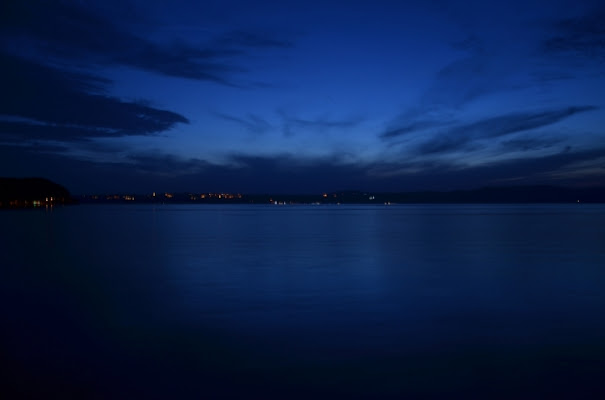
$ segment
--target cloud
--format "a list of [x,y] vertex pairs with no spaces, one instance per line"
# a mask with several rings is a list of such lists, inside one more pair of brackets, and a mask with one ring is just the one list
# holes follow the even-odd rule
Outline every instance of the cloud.
[[421,109],[440,110],[445,110],[459,109],[480,98],[501,92],[509,91],[515,89],[519,86],[518,73],[526,56],[521,49],[512,49],[504,43],[495,43],[491,36],[482,33],[472,34],[462,41],[451,43],[451,47],[462,54],[439,69],[435,74],[430,85],[419,100]]
[[368,185],[369,177],[365,174],[366,165],[357,163],[343,162],[346,156],[337,154],[332,157],[303,157],[286,154],[271,156],[255,156],[243,154],[235,154],[230,157],[231,162],[238,167],[227,170],[229,182],[234,182],[242,188],[238,191],[256,193],[266,192],[299,193],[320,193],[324,191],[359,188]]
[[250,132],[256,134],[262,134],[272,129],[271,124],[264,119],[257,115],[253,114],[249,114],[244,117],[238,117],[227,114],[215,112],[214,115],[226,121],[232,122],[237,124],[241,126]]
[[440,127],[451,124],[451,121],[447,120],[433,119],[435,120],[413,120],[407,123],[402,116],[397,121],[391,124],[389,128],[388,128],[379,135],[383,139],[391,139],[396,137],[403,136],[432,128]]
[[32,120],[27,122],[22,122],[0,121],[0,137],[11,139],[18,143],[23,140],[51,140],[70,141],[85,140],[91,137],[112,136],[114,131],[108,131],[101,128],[89,127],[77,127],[57,124],[47,123]]
[[500,147],[506,152],[517,151],[531,151],[544,149],[553,147],[555,145],[562,142],[565,139],[561,138],[537,137],[524,136],[526,137],[517,138],[509,140],[504,141],[500,143]]
[[45,141],[38,141],[34,140],[26,141],[12,141],[3,142],[0,138],[0,146],[7,147],[5,148],[15,147],[34,155],[39,154],[59,154],[67,152],[69,149],[65,144],[61,143],[56,143]]
[[385,131],[380,134],[380,137],[384,139],[388,139],[413,133],[433,127],[442,125],[443,123],[439,121],[422,120],[420,121],[414,121],[397,126],[394,126],[385,130]]
[[[52,2],[39,0],[26,2],[10,2],[0,19],[3,46],[11,52],[19,54],[23,53],[49,56],[53,58],[97,65],[124,65],[168,76],[209,81],[232,86],[236,85],[231,78],[232,73],[244,71],[229,58],[242,54],[248,49],[273,48],[277,47],[281,48],[290,47],[290,43],[253,32],[235,31],[203,44],[192,45],[182,42],[158,43],[132,33],[126,28],[75,2]],[[21,44],[19,48],[12,45],[17,40]],[[30,45],[23,48],[24,43]]]
[[[586,69],[587,58],[605,60],[605,26],[602,22],[605,18],[605,8],[601,5],[591,13],[579,17],[551,22],[546,31],[536,29],[535,22],[520,22],[516,16],[509,24],[501,25],[512,15],[503,15],[487,27],[482,22],[472,21],[474,14],[464,15],[463,20],[470,19],[470,23],[461,23],[461,32],[465,32],[462,41],[454,37],[449,43],[456,57],[446,63],[434,74],[430,83],[417,100],[415,106],[395,118],[379,136],[387,140],[430,128],[435,128],[439,125],[431,114],[438,113],[458,114],[466,108],[481,106],[477,100],[485,98],[493,99],[497,96],[513,96],[515,91],[526,94],[541,89],[556,90],[559,82],[572,79]],[[525,31],[521,41],[510,37]],[[553,56],[564,56],[565,60]]]
[[417,149],[418,153],[423,155],[430,154],[450,152],[461,150],[475,144],[474,141],[489,138],[495,138],[551,125],[576,114],[596,110],[595,106],[573,106],[563,108],[540,111],[515,113],[483,119],[475,122],[459,125],[438,134],[429,140],[422,143]]
[[484,52],[475,50],[473,53],[466,57],[452,62],[441,69],[437,74],[432,86],[425,94],[425,102],[429,102],[441,106],[458,107],[471,101],[487,93],[500,89],[500,81],[494,80],[495,75],[501,78],[505,74],[500,74],[496,65],[494,65],[491,55]]
[[253,192],[266,191],[275,192],[275,188],[287,193],[309,193],[345,189],[383,191],[446,190],[504,184],[511,182],[518,184],[547,184],[570,185],[596,181],[596,177],[605,178],[605,170],[603,166],[603,156],[605,148],[596,148],[591,150],[573,151],[566,150],[544,157],[524,157],[465,167],[442,161],[403,161],[391,163],[379,162],[366,163],[344,162],[346,158],[336,154],[332,157],[314,158],[304,158],[288,155],[268,156],[264,157],[240,155],[235,155],[231,158],[239,167],[225,170],[218,166],[213,167],[212,173],[220,174],[243,188],[237,190]]
[[0,53],[0,64],[4,66],[0,79],[0,85],[6,93],[0,97],[0,123],[0,135],[28,139],[65,140],[69,141],[93,137],[112,137],[132,135],[146,135],[169,130],[178,123],[189,123],[184,116],[170,111],[158,109],[140,102],[127,102],[104,94],[104,85],[110,81],[89,74],[57,69],[15,56]]
[[[442,128],[455,122],[453,116],[459,114],[460,110],[479,98],[512,90],[520,86],[519,81],[514,79],[519,67],[518,56],[512,56],[510,49],[498,47],[490,44],[489,39],[482,38],[478,35],[471,34],[464,40],[450,43],[451,48],[464,53],[460,56],[442,66],[434,75],[428,87],[421,95],[414,106],[404,111],[390,122],[385,130],[378,135],[382,140],[389,140],[397,137],[406,136],[424,130]],[[516,65],[511,62],[513,58],[517,59]]]
[[309,119],[294,117],[282,111],[278,111],[283,120],[282,129],[285,136],[291,136],[301,132],[306,132],[310,130],[322,132],[333,129],[342,129],[351,128],[357,126],[364,121],[362,117],[352,117],[340,119],[332,119],[324,116],[320,116],[313,119]]
[[126,158],[127,162],[132,164],[132,168],[138,173],[168,178],[183,175],[199,174],[205,170],[212,167],[212,164],[204,160],[194,159],[184,159],[173,155],[165,154],[133,154]]
[[545,157],[524,157],[465,167],[442,161],[426,161],[374,162],[370,163],[346,162],[346,157],[336,154],[332,157],[303,157],[287,154],[271,156],[231,155],[227,164],[219,165],[200,159],[186,159],[159,153],[134,154],[122,158],[120,162],[92,162],[88,160],[74,159],[36,150],[34,146],[4,146],[0,145],[0,158],[4,162],[3,173],[15,176],[45,176],[64,185],[74,194],[107,192],[148,193],[155,191],[178,191],[185,192],[226,191],[246,193],[320,193],[326,191],[346,190],[389,191],[448,190],[512,184],[601,185],[605,178],[603,159],[605,147],[582,151],[565,150]]
[[[603,168],[603,155],[605,151],[605,147],[580,151],[571,151],[568,147],[557,153],[542,157],[524,157],[490,164],[472,169],[470,171],[479,171],[485,176],[489,176],[492,183],[497,184],[515,182],[525,184],[536,184],[577,185],[588,184],[601,186],[605,178],[605,168]],[[587,171],[592,165],[588,174]],[[598,173],[594,174],[597,168]]]
[[569,18],[557,21],[552,27],[554,32],[548,39],[544,40],[541,47],[543,52],[548,55],[558,55],[569,56],[570,58],[581,57],[588,59],[605,60],[605,26],[603,22],[605,19],[605,7],[600,6],[588,14],[573,18]]

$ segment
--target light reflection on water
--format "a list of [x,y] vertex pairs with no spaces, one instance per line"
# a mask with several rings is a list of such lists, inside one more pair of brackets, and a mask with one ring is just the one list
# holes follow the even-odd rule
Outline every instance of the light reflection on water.
[[83,206],[60,208],[52,212],[19,210],[0,213],[1,225],[12,229],[3,232],[2,302],[7,306],[4,342],[11,344],[10,360],[23,367],[16,371],[47,391],[107,394],[142,393],[149,397],[178,394],[185,397],[202,393],[316,396],[320,394],[351,396],[452,396],[531,397],[556,393],[603,392],[596,380],[605,370],[605,324],[600,317],[605,309],[605,206],[595,205],[475,205],[325,206]]

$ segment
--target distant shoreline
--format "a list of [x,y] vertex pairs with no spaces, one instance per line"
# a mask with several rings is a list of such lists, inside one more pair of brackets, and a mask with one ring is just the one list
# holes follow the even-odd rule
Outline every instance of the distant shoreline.
[[293,204],[364,204],[369,205],[392,204],[548,204],[575,203],[605,203],[605,187],[574,189],[549,186],[521,186],[517,187],[497,187],[441,192],[436,191],[410,192],[377,192],[345,191],[326,193],[314,195],[263,194],[201,193],[175,193],[131,194],[113,194],[77,196],[76,200],[83,204],[98,204],[116,203],[137,204],[146,203],[169,204]]
[[43,178],[0,178],[0,208],[25,208],[73,204],[243,204],[272,204],[276,205],[295,204],[365,204],[369,205],[392,204],[551,204],[574,203],[605,203],[605,187],[571,188],[552,186],[517,186],[487,187],[470,190],[440,191],[380,192],[358,191],[354,190],[315,194],[250,194],[215,192],[199,192],[131,194],[97,194],[72,196],[65,187]]

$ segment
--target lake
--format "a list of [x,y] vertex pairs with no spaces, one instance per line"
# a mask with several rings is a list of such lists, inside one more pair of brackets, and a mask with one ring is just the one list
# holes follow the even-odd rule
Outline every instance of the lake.
[[389,206],[159,205],[86,205],[0,212],[0,295],[2,318],[3,389],[16,397],[121,398],[495,398],[605,398],[605,205],[568,204],[564,205],[393,205]]

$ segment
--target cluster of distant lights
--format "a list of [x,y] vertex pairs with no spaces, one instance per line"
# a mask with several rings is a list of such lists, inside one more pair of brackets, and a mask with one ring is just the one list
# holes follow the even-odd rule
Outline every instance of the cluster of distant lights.
[[[137,200],[141,201],[150,200],[160,201],[167,200],[183,200],[187,199],[190,201],[208,201],[213,202],[231,200],[240,200],[245,197],[241,193],[210,192],[198,194],[189,193],[187,194],[178,194],[167,192],[161,193],[153,192],[150,194],[137,196],[126,194],[89,195],[85,196],[93,200],[124,201],[128,202]],[[267,204],[276,205],[287,205],[302,204],[298,201],[286,200],[276,200],[270,197]],[[322,193],[321,197],[326,200],[334,199],[335,200],[340,200],[340,195],[336,193]],[[364,193],[365,199],[374,202],[377,198],[373,195]],[[324,202],[317,201],[303,204],[320,205],[325,204]],[[388,205],[395,204],[389,201],[385,201],[383,205]],[[340,205],[341,201],[337,201],[332,204]],[[383,203],[378,201],[376,204]]]
[[[189,194],[190,200],[219,199],[241,199],[243,195],[239,194],[223,193],[203,193],[201,194]],[[164,198],[170,199],[175,196],[171,193],[164,193]],[[152,195],[153,198],[158,198],[156,192],[153,192]]]
[[203,194],[197,195],[190,195],[190,200],[205,199],[207,198],[210,199],[214,198],[219,199],[241,199],[242,195],[238,193],[239,194],[223,193],[207,193]]
[[[188,194],[190,200],[220,199],[241,199],[243,195],[239,194],[225,193],[204,193],[200,194]],[[136,197],[133,195],[127,195],[112,194],[108,195],[95,195],[85,196],[91,199],[96,200],[102,199],[109,200],[114,200],[135,201]],[[175,196],[175,194],[166,192],[159,194],[155,192],[151,193],[151,198],[156,199],[173,199]],[[149,195],[143,197],[149,198]]]
[[91,195],[90,198],[94,200],[97,200],[103,197],[107,200],[120,200],[133,201],[135,200],[135,196],[131,195],[107,195],[103,196],[95,195]]
[[60,202],[64,202],[64,198],[46,197],[43,199],[39,199],[28,201],[30,200],[12,200],[8,203],[10,207],[17,207],[24,206],[29,207],[27,206],[40,207],[44,206],[47,207],[52,207],[56,203]]

